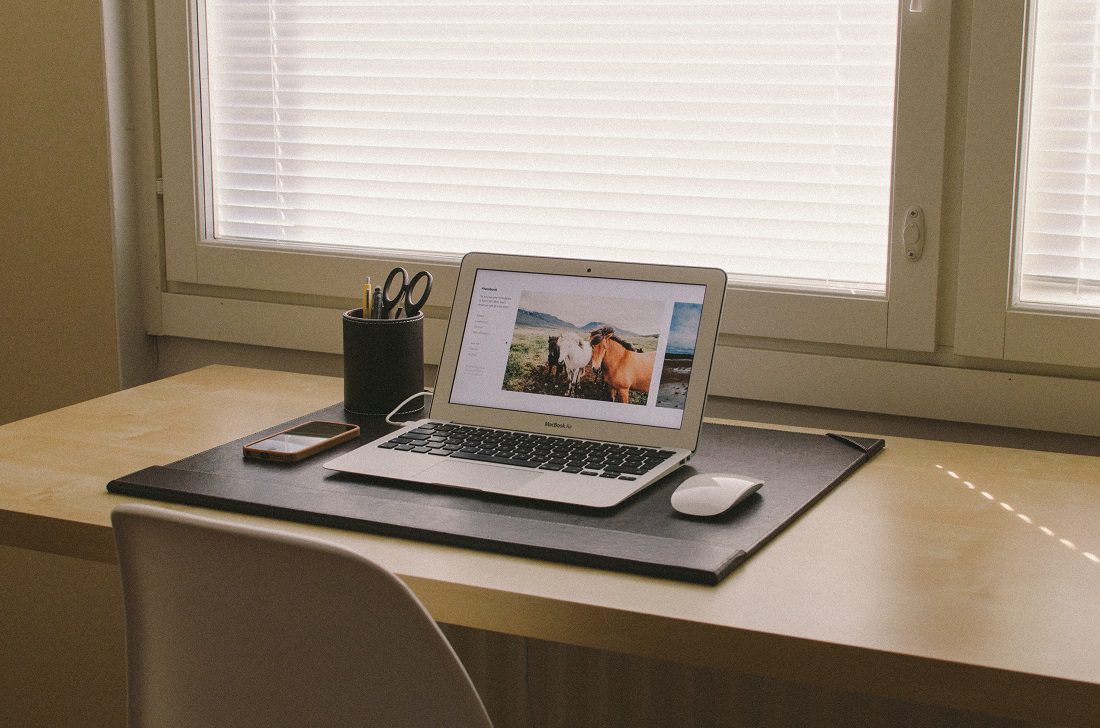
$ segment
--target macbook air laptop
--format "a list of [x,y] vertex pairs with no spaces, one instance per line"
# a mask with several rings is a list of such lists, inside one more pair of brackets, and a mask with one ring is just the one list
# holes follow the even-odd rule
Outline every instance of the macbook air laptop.
[[612,507],[684,464],[696,450],[727,278],[719,269],[472,253],[463,258],[434,395],[428,416],[326,463],[325,468],[348,473],[592,507]]

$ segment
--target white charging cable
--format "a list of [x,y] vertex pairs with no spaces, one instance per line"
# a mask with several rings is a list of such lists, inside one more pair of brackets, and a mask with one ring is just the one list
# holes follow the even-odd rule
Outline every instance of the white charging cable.
[[402,426],[408,423],[394,420],[391,418],[408,403],[419,397],[434,396],[434,389],[430,388],[425,388],[425,390],[415,393],[404,400],[400,403],[386,416],[385,421],[390,424]]

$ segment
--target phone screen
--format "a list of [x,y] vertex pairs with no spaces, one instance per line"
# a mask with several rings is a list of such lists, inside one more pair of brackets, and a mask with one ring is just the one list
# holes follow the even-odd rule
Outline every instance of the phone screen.
[[309,422],[250,445],[252,449],[286,453],[296,453],[344,433],[354,428],[354,425],[324,422]]

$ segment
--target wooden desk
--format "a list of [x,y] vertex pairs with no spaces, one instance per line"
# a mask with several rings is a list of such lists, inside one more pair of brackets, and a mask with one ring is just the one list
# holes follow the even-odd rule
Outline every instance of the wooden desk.
[[[1040,723],[1096,726],[1100,710],[1100,463],[1096,458],[887,437],[887,449],[715,588],[395,539],[291,524],[286,528],[322,534],[368,555],[403,577],[439,621],[520,639],[505,652],[559,644],[558,658],[572,650],[603,656],[605,675],[624,660],[653,661],[666,684],[654,688],[659,703],[677,690],[669,663],[677,663],[693,681],[706,674],[800,686],[834,704],[856,694],[875,700],[900,701]],[[116,723],[121,692],[121,611],[109,512],[126,498],[106,493],[107,480],[152,464],[164,464],[340,401],[340,379],[218,366],[210,367],[0,427],[0,582],[17,586],[0,616],[11,629],[0,640],[0,673],[23,676],[23,681],[0,680],[0,705],[39,700],[34,710],[101,711],[103,725]],[[547,708],[542,697],[526,695],[531,725],[549,725],[562,708]],[[685,698],[701,715],[724,711],[716,695]],[[70,685],[69,707],[52,690],[30,685],[38,678]],[[551,673],[550,662],[535,663],[527,652],[528,680]],[[64,675],[59,664],[86,674]],[[94,682],[84,693],[70,684]]]

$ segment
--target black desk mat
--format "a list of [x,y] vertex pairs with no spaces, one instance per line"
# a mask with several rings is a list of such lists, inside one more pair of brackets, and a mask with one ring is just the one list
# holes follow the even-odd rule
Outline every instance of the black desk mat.
[[[614,508],[594,510],[407,483],[382,481],[325,470],[320,464],[391,429],[381,418],[352,418],[339,404],[168,465],[147,468],[109,482],[109,492],[264,516],[699,583],[715,584],[883,447],[883,440],[704,423],[696,456],[685,466]],[[360,438],[298,463],[282,464],[243,458],[241,447],[246,443],[310,418],[357,422],[364,432]],[[763,488],[736,508],[717,518],[701,519],[680,515],[671,508],[670,495],[679,483],[696,472],[731,472],[764,480]]]

